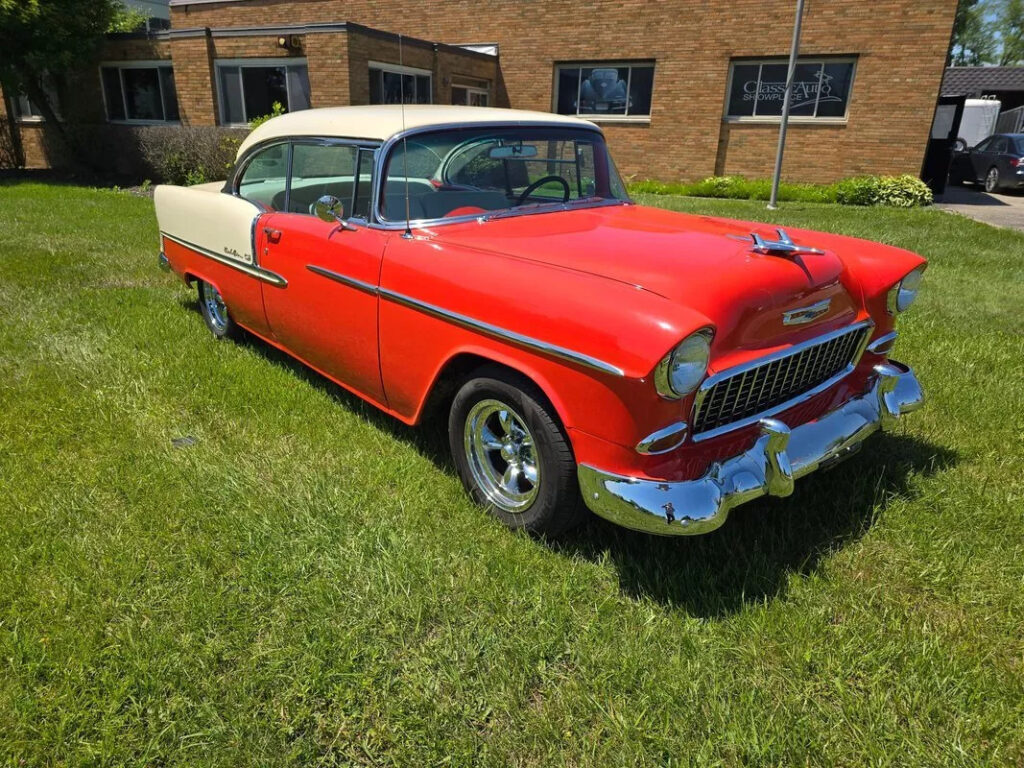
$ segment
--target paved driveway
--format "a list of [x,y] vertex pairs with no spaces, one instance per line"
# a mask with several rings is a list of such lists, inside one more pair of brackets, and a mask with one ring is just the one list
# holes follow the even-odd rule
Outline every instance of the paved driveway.
[[1018,229],[1024,231],[1024,194],[1019,192],[1006,194],[986,194],[981,187],[949,185],[943,196],[936,199],[936,207],[962,214],[979,221],[1002,227]]

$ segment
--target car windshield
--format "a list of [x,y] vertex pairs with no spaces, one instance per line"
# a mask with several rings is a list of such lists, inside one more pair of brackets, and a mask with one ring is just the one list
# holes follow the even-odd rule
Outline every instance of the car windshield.
[[499,127],[487,126],[416,134],[396,143],[387,159],[382,198],[383,219],[402,222],[407,216],[414,221],[547,210],[551,206],[581,206],[628,201],[628,196],[600,133],[589,130],[543,127]]

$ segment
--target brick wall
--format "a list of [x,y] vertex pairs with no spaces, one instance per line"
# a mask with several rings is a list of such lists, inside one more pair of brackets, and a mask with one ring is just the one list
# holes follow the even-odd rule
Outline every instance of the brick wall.
[[[722,116],[731,57],[788,55],[793,19],[793,0],[666,0],[656,3],[639,0],[594,0],[585,4],[563,0],[509,4],[500,0],[450,0],[415,5],[391,0],[250,0],[172,8],[172,26],[179,28],[350,21],[386,30],[449,43],[487,42],[500,44],[499,90],[512,107],[551,110],[554,65],[558,61],[655,59],[657,67],[650,124],[604,125],[621,170],[628,175],[692,180],[719,172],[766,175],[773,162],[777,125],[723,123]],[[944,65],[956,0],[881,0],[872,4],[856,0],[809,3],[801,48],[806,55],[857,54],[858,66],[846,125],[794,125],[787,151],[786,176],[791,179],[826,181],[856,173],[919,173]],[[361,75],[352,78],[352,100],[356,104]]]

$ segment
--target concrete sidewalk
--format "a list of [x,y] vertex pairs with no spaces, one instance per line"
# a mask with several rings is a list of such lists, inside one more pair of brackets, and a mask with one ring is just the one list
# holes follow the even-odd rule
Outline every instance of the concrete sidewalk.
[[1016,229],[1024,231],[1024,192],[992,194],[987,193],[979,186],[959,186],[949,185],[942,196],[937,198],[935,204],[937,208],[962,214],[976,220],[996,226]]

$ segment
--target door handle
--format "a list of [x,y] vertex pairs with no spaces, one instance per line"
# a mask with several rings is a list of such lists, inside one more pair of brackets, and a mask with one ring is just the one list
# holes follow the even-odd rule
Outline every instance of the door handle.
[[273,243],[277,243],[280,241],[282,234],[281,230],[276,229],[269,227],[265,227],[264,232],[267,237],[268,242]]

